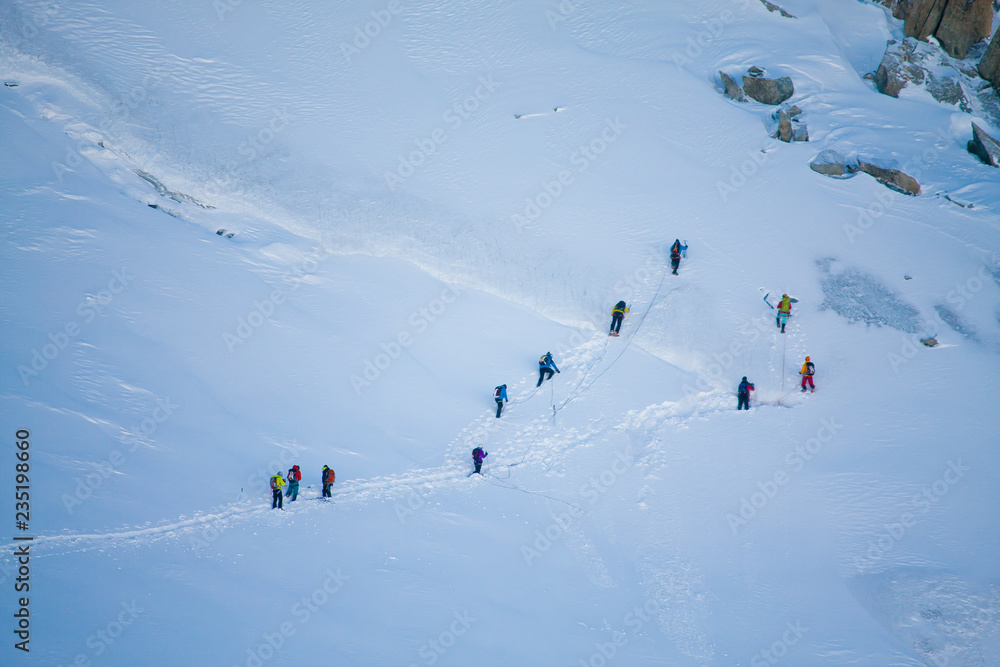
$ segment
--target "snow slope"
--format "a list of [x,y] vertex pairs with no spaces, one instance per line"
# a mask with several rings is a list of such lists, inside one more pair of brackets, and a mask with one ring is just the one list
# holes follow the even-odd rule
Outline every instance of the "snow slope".
[[[997,508],[997,426],[990,385],[1000,374],[999,174],[964,151],[973,118],[918,91],[893,100],[863,79],[902,27],[877,4],[826,0],[787,0],[788,19],[756,2],[370,3],[54,3],[12,1],[0,9],[0,75],[18,86],[0,88],[0,218],[2,229],[0,420],[5,433],[31,432],[31,652],[14,649],[14,542],[0,563],[8,632],[2,664],[293,665],[325,657],[351,665],[1000,665],[998,539],[982,518]],[[722,98],[716,72],[738,73],[753,64],[792,78],[811,142],[785,145],[766,135],[767,107]],[[897,194],[865,176],[835,181],[808,170],[808,161],[826,148],[898,160],[921,181],[920,197]],[[304,470],[302,495],[281,512],[269,509],[267,477],[295,462]],[[799,298],[785,336],[776,331],[767,293]],[[757,384],[754,410],[735,413],[733,390],[744,374]],[[536,392],[536,358],[551,349],[562,372]],[[632,306],[619,339],[605,336],[610,307],[621,298]],[[817,363],[817,393],[800,396],[797,371],[807,353]],[[678,236],[691,245],[678,277],[668,275],[666,248]],[[319,470],[326,463],[338,472],[333,499],[319,500]],[[491,388],[505,381],[512,399],[501,419],[494,418]],[[472,447],[490,451],[484,477],[468,477]],[[4,509],[13,522],[15,460],[9,457]]]

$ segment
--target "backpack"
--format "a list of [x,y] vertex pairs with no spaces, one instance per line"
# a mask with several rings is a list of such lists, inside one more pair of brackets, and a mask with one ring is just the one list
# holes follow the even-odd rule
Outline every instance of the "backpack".
[[753,389],[753,384],[749,382],[741,382],[738,388],[738,393],[747,394]]
[[291,468],[288,473],[288,480],[297,482],[301,480],[301,471],[295,468]]
[[501,392],[501,386],[496,386],[494,394],[494,398],[500,398]]
[[810,376],[815,374],[815,368],[813,362],[809,361],[811,362],[806,362],[806,374]]
[[328,484],[333,484],[335,480],[335,474],[333,469],[329,468],[323,471],[323,483]]
[[549,357],[548,355],[544,355],[539,359],[539,364],[540,366],[544,366],[548,365],[549,361],[548,362]]
[[272,476],[270,482],[270,486],[271,490],[274,490],[280,488],[280,487],[277,480],[280,478],[276,475]]

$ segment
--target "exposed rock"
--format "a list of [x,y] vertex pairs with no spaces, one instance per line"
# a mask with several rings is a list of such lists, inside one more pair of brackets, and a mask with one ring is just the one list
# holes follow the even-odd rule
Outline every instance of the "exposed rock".
[[926,90],[936,99],[941,102],[959,106],[963,111],[970,112],[970,106],[956,71],[952,68],[950,60],[934,45],[920,42],[913,38],[908,38],[900,42],[890,40],[874,78],[877,89],[882,93],[894,97],[899,97],[900,91],[908,85],[925,85]]
[[740,102],[746,102],[747,100],[742,89],[740,87],[735,80],[724,72],[720,71],[719,73],[721,81],[724,87],[725,95],[731,99]]
[[953,57],[964,58],[972,45],[989,36],[992,27],[993,13],[992,0],[948,0],[941,22],[934,33],[944,49]]
[[997,33],[995,33],[986,51],[979,62],[977,69],[979,74],[985,79],[991,83],[994,88],[1000,90],[1000,37],[1000,28],[998,28]]
[[906,36],[924,40],[933,35],[941,22],[948,0],[911,0],[904,11],[904,32]]
[[928,347],[934,347],[939,344],[939,341],[933,337],[925,338],[920,339],[921,343]]
[[[140,169],[133,169],[132,172],[154,187],[159,195],[166,197],[180,203],[189,203],[207,209],[212,209],[215,207],[204,203],[186,194],[170,190],[154,176]],[[159,208],[154,205],[149,205],[153,208]]]
[[924,41],[933,35],[951,56],[959,58],[965,58],[971,46],[989,36],[994,12],[992,0],[880,0],[881,4],[891,8],[894,17],[904,21],[904,34]]
[[778,105],[790,98],[794,92],[794,87],[790,77],[783,77],[776,79],[765,78],[761,75],[743,76],[743,89],[746,95],[759,102],[771,105]]
[[748,69],[748,75],[754,78],[758,78],[763,76],[765,74],[765,70],[762,68],[757,66],[753,66]]
[[788,18],[796,18],[778,5],[772,3],[767,0],[761,0],[762,4],[771,12],[779,12],[781,16]]
[[828,149],[819,153],[810,163],[810,168],[818,173],[832,177],[843,178],[848,178],[854,175],[858,171],[858,167],[856,163],[847,160],[835,150]]
[[967,143],[967,150],[978,157],[983,162],[988,165],[995,167],[1000,167],[1000,143],[988,134],[980,127],[976,123],[972,123],[973,133],[973,139]]
[[888,187],[905,194],[918,195],[921,191],[919,183],[912,177],[897,169],[893,162],[886,161],[869,158],[861,158],[858,162],[859,170],[871,175]]
[[784,142],[803,141],[808,141],[808,131],[806,125],[796,117],[802,114],[802,110],[796,105],[791,106],[783,105],[780,109],[771,115],[771,121],[777,125],[771,134],[771,136]]

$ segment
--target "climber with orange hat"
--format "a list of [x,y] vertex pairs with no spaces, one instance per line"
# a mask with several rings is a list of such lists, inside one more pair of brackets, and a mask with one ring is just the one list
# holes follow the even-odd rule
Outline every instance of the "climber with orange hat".
[[811,361],[809,356],[805,356],[805,361],[800,372],[802,377],[801,386],[801,392],[805,392],[807,384],[811,388],[811,392],[815,392],[815,385],[814,387],[813,377],[815,373],[815,366]]

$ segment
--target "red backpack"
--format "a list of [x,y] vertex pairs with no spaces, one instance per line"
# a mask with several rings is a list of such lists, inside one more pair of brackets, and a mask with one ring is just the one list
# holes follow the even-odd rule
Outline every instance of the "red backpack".
[[298,466],[294,466],[289,472],[289,481],[297,481],[295,482],[301,481],[301,473]]

